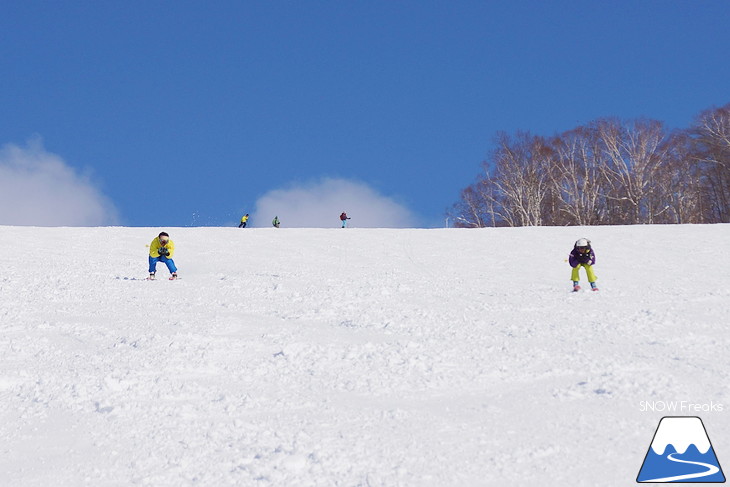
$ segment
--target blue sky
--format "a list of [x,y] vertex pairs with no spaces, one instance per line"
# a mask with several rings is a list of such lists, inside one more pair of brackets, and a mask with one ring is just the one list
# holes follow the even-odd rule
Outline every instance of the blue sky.
[[[242,212],[252,213],[252,226],[268,226],[275,211],[285,226],[337,226],[340,211],[349,211],[352,227],[361,226],[444,226],[445,210],[458,200],[460,190],[473,182],[499,131],[553,135],[604,116],[657,118],[674,128],[687,128],[700,111],[730,102],[730,28],[730,3],[723,1],[303,1],[74,1],[29,1],[5,2],[0,21],[0,224],[173,226],[237,224]],[[62,171],[70,186],[63,188],[55,172]],[[68,204],[78,192],[87,199]]]

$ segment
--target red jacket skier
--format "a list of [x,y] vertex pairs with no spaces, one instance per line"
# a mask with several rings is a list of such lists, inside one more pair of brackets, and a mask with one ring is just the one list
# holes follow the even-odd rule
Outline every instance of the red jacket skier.
[[342,223],[342,228],[345,228],[346,226],[346,221],[350,219],[347,215],[346,212],[343,211],[340,216],[340,219]]

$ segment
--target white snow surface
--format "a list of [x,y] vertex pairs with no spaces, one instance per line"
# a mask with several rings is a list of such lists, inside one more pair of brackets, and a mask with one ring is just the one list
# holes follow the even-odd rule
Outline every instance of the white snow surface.
[[[567,486],[633,485],[661,416],[701,416],[720,462],[730,463],[730,336],[729,225],[576,228],[454,229],[404,229],[70,228],[0,227],[0,484],[10,486]],[[593,240],[600,291],[572,293],[567,255],[580,236]],[[159,281],[147,281],[147,244],[163,229],[176,243],[175,260],[183,279],[168,282],[164,265],[158,267]],[[644,409],[642,403],[685,401],[696,409],[670,413]]]

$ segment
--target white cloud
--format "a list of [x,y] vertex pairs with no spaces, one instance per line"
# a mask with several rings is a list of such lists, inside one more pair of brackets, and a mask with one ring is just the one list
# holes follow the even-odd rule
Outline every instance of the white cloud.
[[252,224],[259,227],[270,226],[273,216],[278,216],[283,227],[292,227],[335,228],[340,226],[339,214],[344,211],[352,218],[347,225],[352,227],[391,228],[404,228],[417,226],[416,218],[412,212],[392,199],[380,194],[364,183],[341,179],[325,179],[314,183],[293,185],[287,188],[272,190],[257,200],[255,210],[251,217]]
[[8,143],[0,149],[0,224],[7,225],[52,226],[91,226],[112,225],[118,223],[117,211],[111,201],[100,192],[90,180],[88,176],[80,175],[57,155],[45,151],[39,137],[29,141],[26,148]]

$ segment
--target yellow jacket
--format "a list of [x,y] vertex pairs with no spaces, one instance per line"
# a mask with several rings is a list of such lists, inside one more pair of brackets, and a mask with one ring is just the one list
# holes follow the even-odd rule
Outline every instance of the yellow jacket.
[[[149,253],[150,257],[160,257],[159,250],[162,246],[158,236],[152,240],[150,247],[150,251]],[[170,238],[165,246],[169,251],[167,258],[172,258],[175,250],[174,243]]]

